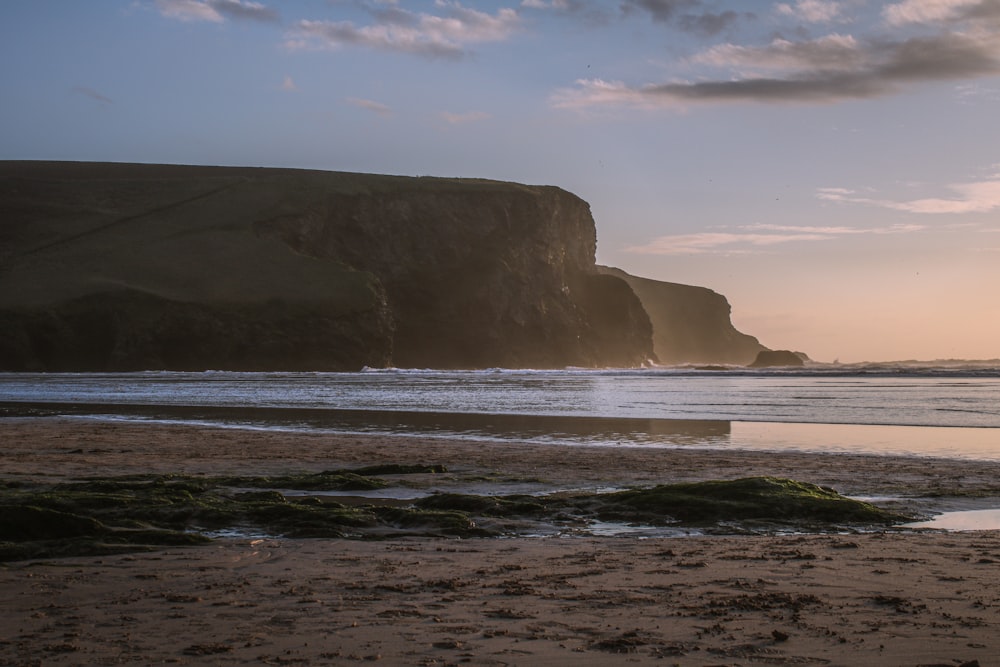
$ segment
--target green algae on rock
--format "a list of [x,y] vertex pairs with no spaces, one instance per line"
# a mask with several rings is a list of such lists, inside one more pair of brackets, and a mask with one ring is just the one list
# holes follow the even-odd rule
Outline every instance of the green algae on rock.
[[754,477],[735,480],[672,484],[607,493],[563,493],[537,497],[520,495],[488,496],[447,493],[436,494],[416,501],[418,507],[466,512],[474,516],[511,518],[547,518],[557,521],[611,521],[654,526],[711,526],[726,522],[765,523],[774,526],[796,526],[811,525],[815,527],[888,525],[905,521],[910,518],[841,495],[835,491],[812,484],[771,477]]
[[359,491],[374,490],[388,487],[390,483],[376,477],[391,475],[435,474],[447,472],[447,468],[442,465],[432,465],[416,464],[412,465],[392,464],[382,464],[347,470],[342,469],[292,475],[274,476],[248,476],[216,478],[212,482],[225,486],[270,489],[286,489],[304,491]]
[[[195,544],[207,541],[203,533],[221,530],[261,531],[289,537],[362,537],[403,532],[431,536],[480,536],[493,534],[478,528],[466,512],[413,508],[380,508],[369,505],[349,506],[315,497],[289,498],[273,486],[299,491],[384,488],[388,483],[345,471],[269,477],[189,477],[178,475],[135,475],[52,484],[0,484],[0,561],[115,552],[181,544]],[[239,491],[240,487],[260,490]]]
[[267,477],[242,477],[220,478],[216,481],[223,486],[271,489],[292,489],[306,491],[362,491],[380,489],[388,486],[387,482],[348,471],[326,471],[318,473]]
[[[342,503],[325,496],[290,497],[278,489],[301,491],[337,489],[358,483],[364,489],[385,488],[388,482],[342,470],[311,474],[268,477],[191,477],[180,475],[136,475],[51,484],[21,482],[0,486],[0,561],[117,552],[208,541],[205,533],[222,530],[265,533],[293,538],[376,538],[407,535],[431,537],[487,537],[518,532],[519,523],[580,526],[596,520],[655,526],[718,526],[727,523],[823,529],[846,526],[885,526],[911,519],[812,484],[770,477],[664,485],[609,493],[567,492],[545,496],[436,493],[402,507]],[[385,474],[401,474],[400,467]]]
[[812,522],[836,525],[886,525],[905,520],[904,516],[841,495],[834,490],[807,483],[772,477],[752,477],[728,481],[711,481],[665,485],[591,496],[576,506],[590,511],[603,520],[623,520],[647,522],[656,524],[671,523],[702,525],[726,521],[762,521],[780,524]]
[[204,544],[208,539],[202,535],[166,529],[110,526],[91,516],[31,505],[8,503],[6,497],[0,507],[0,562],[36,558],[48,558],[83,555],[96,555],[151,550],[165,546]]
[[431,509],[457,511],[486,516],[505,517],[543,514],[547,508],[544,500],[536,497],[523,495],[494,496],[451,493],[439,493],[415,501],[415,505],[424,509]]

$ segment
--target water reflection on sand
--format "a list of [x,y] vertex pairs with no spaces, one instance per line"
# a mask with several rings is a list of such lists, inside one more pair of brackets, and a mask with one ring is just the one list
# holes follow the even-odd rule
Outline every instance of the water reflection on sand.
[[946,512],[938,515],[929,520],[904,525],[905,528],[921,528],[954,531],[1000,530],[1000,509],[985,509],[983,510],[975,510]]
[[776,423],[772,422],[731,422],[730,445],[737,448],[760,450],[895,455],[1000,461],[1000,429],[911,426]]
[[550,415],[310,408],[236,407],[10,402],[0,404],[5,414],[55,414],[117,419],[134,419],[259,429],[439,437],[528,442],[561,445],[669,447],[737,450],[895,455],[991,461],[1000,461],[1000,428],[806,423]]

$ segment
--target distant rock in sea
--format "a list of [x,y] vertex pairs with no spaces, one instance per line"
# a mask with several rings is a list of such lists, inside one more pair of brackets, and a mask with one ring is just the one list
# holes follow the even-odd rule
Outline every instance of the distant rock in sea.
[[474,179],[418,178],[304,170],[133,164],[0,161],[0,369],[13,371],[246,370],[357,370],[364,367],[487,368],[635,367],[660,357],[667,362],[739,363],[763,347],[731,327],[726,299],[708,290],[639,279],[595,266],[596,230],[587,202],[559,188]]
[[787,350],[764,350],[759,353],[753,362],[749,366],[755,368],[773,367],[794,366],[796,367],[803,366],[808,359],[803,353],[795,352]]

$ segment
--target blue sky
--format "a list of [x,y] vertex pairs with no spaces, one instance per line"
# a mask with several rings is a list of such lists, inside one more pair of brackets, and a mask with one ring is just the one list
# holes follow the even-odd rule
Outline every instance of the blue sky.
[[376,0],[5,0],[0,5],[0,159],[62,159],[297,167],[398,174],[482,177],[564,187],[590,202],[598,227],[598,261],[647,277],[709,287],[729,297],[736,325],[771,347],[799,349],[823,361],[1000,357],[1000,15],[998,0],[743,0],[511,0],[507,2]]

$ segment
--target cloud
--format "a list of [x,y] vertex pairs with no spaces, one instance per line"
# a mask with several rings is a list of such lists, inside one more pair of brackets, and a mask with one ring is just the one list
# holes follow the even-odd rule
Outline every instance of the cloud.
[[156,0],[155,5],[163,16],[184,21],[197,21],[224,22],[223,16],[205,1],[199,0]]
[[610,22],[614,15],[605,4],[588,0],[522,0],[520,7],[531,10],[551,11],[559,15],[577,18],[595,26],[601,26],[606,25]]
[[492,117],[489,113],[478,111],[472,111],[464,113],[441,112],[439,115],[444,121],[450,124],[462,124],[487,120]]
[[72,93],[84,96],[96,101],[104,105],[109,104],[113,104],[112,100],[99,92],[89,87],[83,86],[76,86],[71,89]]
[[163,16],[184,21],[204,21],[221,23],[228,19],[272,22],[280,20],[277,12],[260,3],[249,0],[155,0],[156,7]]
[[730,10],[719,12],[703,10],[701,0],[624,0],[621,5],[622,12],[626,15],[642,12],[648,13],[654,22],[668,24],[683,31],[706,36],[714,36],[733,26],[741,19],[754,19],[755,15],[748,12],[738,12]]
[[283,79],[282,83],[280,87],[282,91],[294,92],[298,91],[298,87],[294,80],[293,80],[291,76],[286,75]]
[[458,60],[470,55],[465,45],[484,42],[505,41],[521,27],[521,20],[515,9],[501,8],[493,15],[464,7],[456,1],[437,0],[435,6],[445,11],[440,15],[413,12],[393,6],[372,10],[374,21],[371,25],[359,26],[349,21],[315,21],[305,20],[298,22],[285,45],[292,48],[338,49],[348,47],[360,47],[383,51],[398,52],[433,58]]
[[681,16],[677,22],[677,26],[684,31],[706,36],[714,36],[730,28],[742,18],[749,18],[754,16],[748,13],[739,13],[730,10],[719,13],[687,14]]
[[895,201],[859,196],[855,191],[841,188],[821,188],[817,193],[817,197],[823,200],[841,203],[860,204],[919,214],[944,214],[985,213],[1000,209],[1000,180],[984,180],[974,182],[953,184],[946,186],[955,196],[948,198],[923,198],[904,201]]
[[701,233],[663,236],[654,239],[648,243],[640,246],[631,246],[624,248],[625,252],[636,254],[669,255],[684,255],[722,253],[727,254],[748,254],[747,246],[763,246],[798,241],[828,240],[832,236],[815,233],[783,234],[766,234],[703,232]]
[[843,19],[843,7],[841,3],[835,0],[797,0],[794,5],[786,3],[780,3],[775,6],[775,11],[780,15],[791,17],[807,23],[827,23]]
[[731,232],[708,232],[661,236],[643,245],[626,247],[623,251],[636,254],[672,255],[719,254],[751,254],[763,247],[795,242],[827,241],[850,235],[911,233],[925,228],[918,225],[898,225],[876,228],[830,227],[815,227],[760,224],[740,227]]
[[267,7],[260,3],[246,0],[208,0],[209,4],[219,12],[228,18],[274,22],[279,21],[279,16],[276,11]]
[[698,7],[700,4],[699,0],[624,0],[621,5],[622,10],[627,14],[637,11],[644,11],[649,13],[654,21],[668,23],[673,21],[684,9]]
[[570,9],[572,3],[568,0],[522,0],[521,5],[523,7],[531,9],[543,9],[566,10]]
[[851,71],[863,66],[864,55],[855,37],[848,35],[832,34],[817,39],[804,42],[793,42],[778,37],[765,47],[747,47],[731,44],[718,45],[693,57],[691,62],[719,67],[729,67],[774,70],[802,70]]
[[967,104],[976,103],[980,101],[993,102],[1000,102],[1000,88],[989,86],[985,86],[978,83],[971,83],[969,84],[960,84],[955,87],[955,94],[957,99],[960,103]]
[[349,98],[345,101],[353,106],[373,112],[381,116],[386,117],[390,116],[392,113],[391,109],[387,105],[371,100],[359,98]]
[[615,13],[611,9],[608,4],[590,0],[522,0],[520,7],[530,11],[544,11],[551,12],[556,16],[580,22],[590,27],[604,27],[610,24],[615,17]]
[[981,0],[904,0],[904,1],[886,6],[881,13],[888,24],[896,26],[917,23],[930,23],[957,20],[985,3]]
[[[923,83],[977,79],[1000,74],[1000,4],[994,0],[911,0],[886,8],[888,22],[923,16],[946,18],[952,23],[937,23],[929,34],[911,34],[895,37],[882,35],[869,38],[838,34],[794,41],[779,37],[764,45],[719,44],[686,60],[687,66],[723,69],[726,75],[635,85],[617,81],[579,79],[574,86],[555,91],[551,99],[553,106],[577,109],[611,105],[650,108],[678,107],[698,103],[829,103],[886,96]],[[947,10],[930,10],[940,4],[947,6]],[[897,14],[887,13],[893,6],[898,8]]]

